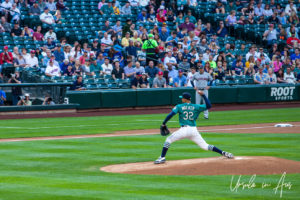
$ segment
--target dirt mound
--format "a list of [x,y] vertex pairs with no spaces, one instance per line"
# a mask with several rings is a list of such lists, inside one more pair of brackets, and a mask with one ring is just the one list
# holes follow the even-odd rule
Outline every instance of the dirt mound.
[[106,172],[116,173],[137,174],[167,175],[251,175],[255,174],[259,175],[272,174],[282,174],[283,172],[290,173],[300,173],[300,162],[296,161],[278,158],[274,157],[260,156],[238,156],[233,159],[229,159],[222,157],[203,158],[195,159],[180,160],[168,161],[163,164],[156,165],[151,162],[132,163],[112,165],[106,166],[99,169]]

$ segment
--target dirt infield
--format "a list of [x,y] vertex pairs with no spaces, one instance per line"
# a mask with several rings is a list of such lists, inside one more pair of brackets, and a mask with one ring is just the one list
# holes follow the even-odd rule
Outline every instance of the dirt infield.
[[274,157],[262,156],[238,156],[233,159],[229,159],[222,157],[203,158],[195,159],[180,160],[168,161],[166,163],[157,165],[153,164],[153,162],[129,163],[125,164],[111,165],[103,167],[100,170],[107,172],[115,173],[136,174],[166,175],[251,175],[255,174],[260,175],[276,174],[289,173],[300,173],[300,162],[296,161],[278,158]]
[[[81,117],[104,116],[127,115],[153,114],[166,113],[170,112],[170,109],[174,106],[165,106],[161,107],[148,107],[126,108],[104,109],[77,110],[77,113],[48,113],[48,111],[32,114],[28,111],[27,113],[23,112],[20,114],[10,113],[6,113],[6,115],[0,115],[0,119],[15,119],[38,118],[42,118],[65,117]],[[293,108],[300,107],[300,102],[279,102],[261,103],[239,104],[213,104],[213,107],[209,110],[214,111],[221,111],[240,110],[261,109],[284,108]]]
[[[235,125],[213,126],[199,127],[198,130],[202,133],[208,132],[225,133],[279,133],[277,134],[291,133],[300,134],[300,122],[287,122],[293,125],[293,127],[274,127],[274,125],[278,123],[253,124]],[[159,129],[149,129],[147,130],[142,130],[120,131],[109,134],[103,134],[83,135],[79,135],[57,136],[39,137],[27,138],[16,138],[0,139],[0,142],[8,142],[31,141],[50,140],[73,139],[91,138],[106,137],[132,136],[143,135],[152,135],[159,134]],[[179,128],[172,128],[171,131],[177,130]]]

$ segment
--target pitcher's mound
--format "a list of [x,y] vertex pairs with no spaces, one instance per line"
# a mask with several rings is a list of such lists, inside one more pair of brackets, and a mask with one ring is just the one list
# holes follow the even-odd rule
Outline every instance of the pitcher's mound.
[[282,174],[283,172],[290,173],[300,173],[300,162],[296,161],[278,158],[274,157],[262,156],[238,156],[233,159],[229,159],[222,157],[203,158],[182,160],[178,160],[168,161],[163,164],[153,164],[153,162],[130,163],[124,164],[111,165],[107,166],[101,168],[102,171],[115,173],[138,174],[166,175],[251,175],[255,174],[259,175],[270,174]]

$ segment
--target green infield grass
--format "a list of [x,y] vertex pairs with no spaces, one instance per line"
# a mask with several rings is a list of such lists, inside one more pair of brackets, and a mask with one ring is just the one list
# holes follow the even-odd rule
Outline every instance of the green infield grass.
[[[291,189],[283,188],[282,198],[280,198],[280,189],[276,195],[274,189],[280,179],[281,175],[257,175],[254,181],[256,185],[253,189],[245,189],[239,188],[236,193],[230,190],[231,175],[212,176],[172,176],[116,174],[99,171],[100,167],[112,164],[149,161],[155,160],[159,155],[165,138],[158,135],[151,136],[128,136],[105,138],[97,138],[75,139],[44,141],[12,142],[0,143],[0,200],[77,200],[84,199],[88,200],[99,199],[125,200],[130,199],[148,199],[180,200],[184,199],[207,200],[229,200],[234,199],[247,200],[299,199],[300,193],[300,174],[287,174],[284,181],[292,183]],[[298,134],[223,134],[207,133],[203,135],[207,142],[234,153],[239,156],[273,156],[300,161],[300,138]],[[215,157],[216,153],[202,150],[196,145],[187,139],[173,143],[166,159],[174,160],[203,157]],[[241,176],[241,181],[248,182],[251,176]],[[264,182],[272,185],[263,189],[260,185]],[[238,176],[233,179],[237,180]]]
[[[41,136],[75,135],[105,133],[111,133],[117,131],[126,130],[149,129],[158,129],[164,118],[166,117],[167,113],[162,114],[142,115],[114,116],[84,117],[52,118],[28,119],[8,120],[0,120],[0,138],[34,137]],[[241,124],[266,123],[273,122],[285,122],[300,121],[300,108],[280,108],[276,109],[270,109],[231,111],[219,111],[210,113],[210,120],[203,120],[203,114],[201,114],[198,120],[198,126],[228,125]],[[174,116],[168,123],[168,127],[178,127],[178,117]]]

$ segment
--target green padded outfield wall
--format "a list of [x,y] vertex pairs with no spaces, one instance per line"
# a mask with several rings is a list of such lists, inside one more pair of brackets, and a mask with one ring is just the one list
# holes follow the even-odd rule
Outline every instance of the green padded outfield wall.
[[[99,108],[133,107],[154,106],[177,105],[180,101],[179,96],[184,92],[190,92],[192,95],[192,102],[195,102],[195,91],[191,88],[158,88],[152,89],[140,89],[136,90],[130,89],[104,90],[70,92],[66,93],[70,103],[75,103],[80,104],[80,109]],[[285,101],[300,101],[300,84],[295,85],[289,84],[279,84],[277,85],[255,85],[211,87],[209,91],[209,98],[212,103],[243,103]]]
[[103,90],[101,91],[102,95],[101,96],[102,107],[107,108],[126,107],[135,107],[137,104],[137,93],[135,90],[129,89],[117,89],[115,90]]
[[67,93],[66,97],[69,98],[69,103],[73,103],[80,104],[79,108],[81,109],[100,108],[102,107],[101,97],[102,93],[99,91],[73,91]]

